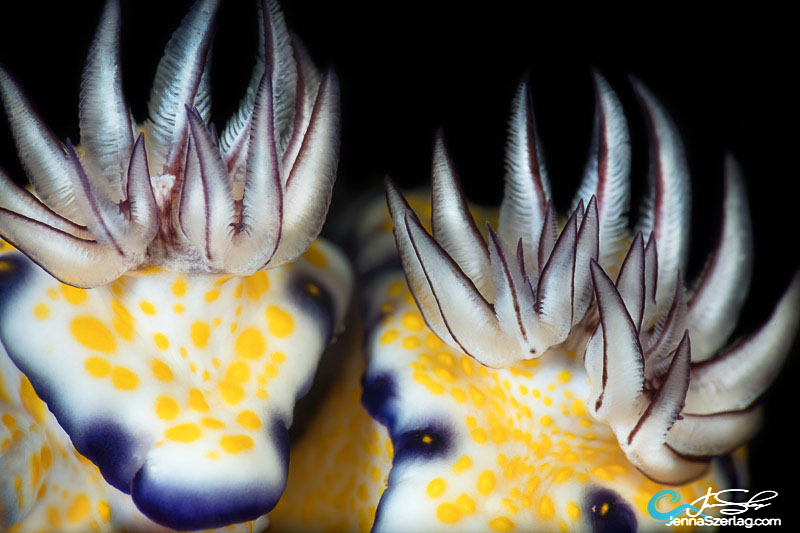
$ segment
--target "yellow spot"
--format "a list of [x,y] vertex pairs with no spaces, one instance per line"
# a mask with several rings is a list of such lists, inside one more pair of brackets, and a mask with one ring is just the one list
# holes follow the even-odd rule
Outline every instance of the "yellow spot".
[[473,438],[477,443],[482,444],[486,442],[488,438],[486,431],[482,428],[475,428],[471,433]]
[[219,452],[213,450],[206,453],[206,457],[211,460],[218,460],[219,458]]
[[222,321],[220,317],[215,317],[212,322],[215,327],[221,326],[220,325]]
[[304,255],[305,259],[314,266],[318,268],[325,268],[327,265],[327,259],[323,252],[320,251],[314,243],[309,248]]
[[310,295],[314,296],[318,296],[322,293],[318,285],[311,282],[307,282],[309,283],[306,283],[305,288]]
[[175,304],[173,308],[174,312],[178,314],[182,314],[185,310],[185,306],[179,303],[177,304]]
[[22,376],[20,380],[19,394],[21,402],[28,413],[39,423],[43,423],[45,419],[46,406],[42,400],[36,394],[29,380],[26,376]]
[[571,409],[572,413],[577,416],[583,416],[587,414],[587,411],[582,401],[578,399],[574,399]]
[[220,445],[224,451],[230,454],[237,454],[247,450],[253,447],[253,440],[251,437],[244,435],[225,435],[220,440]]
[[190,423],[184,423],[171,427],[165,431],[165,437],[170,440],[180,442],[192,442],[200,438],[202,433],[200,428],[196,424]]
[[273,378],[277,377],[277,376],[279,372],[277,367],[271,363],[267,363],[264,368],[265,373],[267,377],[272,379]]
[[204,300],[209,303],[214,301],[217,300],[220,295],[220,290],[216,289],[214,289],[207,292],[204,297]]
[[286,361],[286,354],[280,351],[274,351],[271,356],[271,360],[276,364],[280,365]]
[[423,319],[418,311],[409,311],[404,314],[402,318],[402,323],[404,327],[412,331],[417,332],[422,331],[425,325]]
[[551,498],[547,495],[543,495],[540,500],[538,512],[540,517],[545,520],[549,520],[553,518],[555,514],[555,510],[553,502]]
[[607,470],[599,466],[592,469],[591,473],[597,477],[604,480],[608,481],[612,481],[613,477]]
[[176,401],[169,396],[161,395],[156,400],[155,408],[157,416],[161,419],[166,420],[174,420],[178,415],[179,411],[179,407]]
[[472,459],[467,455],[460,457],[453,466],[452,469],[455,474],[459,474],[469,469],[472,465]]
[[201,321],[195,321],[191,327],[191,337],[194,344],[197,348],[205,348],[208,343],[210,333],[210,329],[209,325]]
[[237,415],[236,420],[240,425],[246,428],[253,430],[259,429],[261,426],[261,422],[259,417],[252,410],[246,410],[241,412]]
[[397,281],[393,281],[388,285],[387,291],[389,296],[394,297],[398,296],[401,294],[404,287],[404,283]]
[[15,427],[16,423],[16,419],[11,415],[7,413],[4,413],[0,419],[6,427],[10,430],[11,430]]
[[429,435],[424,435],[422,438],[422,442],[426,444],[430,444],[433,440],[432,439]]
[[60,527],[61,522],[61,518],[58,510],[55,506],[50,506],[47,510],[47,517],[48,523],[51,527],[56,528]]
[[493,519],[489,522],[489,526],[493,531],[506,532],[514,530],[514,522],[509,518],[504,516],[500,516]]
[[467,397],[465,392],[460,388],[459,387],[455,387],[451,389],[451,393],[454,399],[459,402],[465,402]]
[[458,509],[455,505],[448,503],[443,503],[438,506],[437,511],[437,518],[441,521],[448,524],[453,524],[458,522],[461,518],[460,513]]
[[428,484],[426,491],[427,495],[432,498],[437,498],[443,494],[446,488],[446,482],[441,478],[436,478]]
[[201,420],[201,424],[205,427],[211,429],[220,429],[224,427],[224,423],[215,418],[209,417],[205,417]]
[[149,276],[165,272],[167,271],[159,267],[151,266],[138,269],[136,272],[139,274]]
[[168,365],[159,359],[154,359],[151,364],[151,370],[155,377],[159,380],[164,382],[168,382],[173,379],[173,375],[172,371]]
[[36,305],[33,309],[33,314],[36,319],[41,320],[47,319],[50,315],[50,308],[45,304],[41,303]]
[[40,460],[38,455],[35,454],[31,456],[30,461],[32,484],[34,487],[38,484],[41,474],[41,465]]
[[219,383],[219,390],[222,397],[225,402],[230,405],[237,405],[244,397],[245,393],[242,387],[237,383],[227,380],[221,380]]
[[574,502],[571,501],[567,503],[567,512],[572,521],[578,521],[580,517],[580,507]]
[[90,499],[86,494],[82,493],[76,496],[71,504],[66,511],[66,516],[69,521],[74,523],[78,522],[87,516],[90,511]]
[[52,462],[52,452],[48,446],[43,446],[40,452],[40,455],[42,466],[45,470],[51,466]]
[[139,304],[140,308],[145,314],[152,315],[156,315],[157,311],[153,303],[143,300]]
[[545,415],[540,418],[540,422],[542,426],[547,427],[551,425],[553,421],[552,419],[549,415]]
[[470,385],[469,391],[471,400],[472,400],[476,407],[481,408],[486,402],[486,398],[484,394],[476,387],[474,385]]
[[111,371],[111,364],[106,360],[97,356],[86,359],[85,364],[85,368],[90,375],[97,378],[102,378],[108,376]]
[[187,289],[187,285],[185,279],[178,277],[173,283],[171,287],[172,292],[175,296],[180,297],[184,296]]
[[103,522],[109,522],[111,515],[111,508],[107,501],[100,500],[97,505],[97,510],[98,514]]
[[85,315],[74,318],[70,323],[70,330],[75,339],[81,344],[89,349],[105,353],[113,353],[116,349],[116,343],[113,335],[103,323],[98,319],[88,315]]
[[74,305],[78,305],[86,301],[88,297],[88,293],[86,289],[80,289],[68,285],[62,284],[60,286],[60,291],[68,302]]
[[600,514],[601,516],[605,516],[607,513],[609,509],[609,504],[607,503],[603,503],[600,510]]
[[288,336],[293,332],[294,326],[294,322],[291,314],[277,306],[271,305],[266,308],[266,316],[268,323],[269,332],[274,336],[278,338],[283,338]]
[[560,383],[564,384],[568,383],[571,379],[571,373],[567,370],[563,370],[558,373],[556,380],[557,379]]
[[248,364],[243,361],[234,361],[227,367],[225,375],[226,379],[234,382],[243,383],[247,382],[250,378],[250,370]]
[[492,471],[486,470],[481,473],[479,477],[477,486],[478,490],[481,494],[486,495],[490,494],[494,489],[497,483],[495,475]]
[[[258,300],[264,293],[268,291],[270,284],[267,272],[263,271],[263,270],[245,278],[244,283],[244,289],[247,297],[253,300]],[[237,297],[241,296],[241,289],[237,288]]]
[[194,388],[189,391],[189,406],[193,409],[200,412],[208,412],[210,408],[206,401],[203,392],[196,388]]
[[441,366],[437,366],[434,370],[434,375],[443,381],[450,383],[454,383],[457,379],[454,373],[449,369],[445,367]]
[[112,325],[119,336],[128,341],[132,341],[134,336],[134,320],[132,316],[124,306],[117,299],[112,299],[111,304],[112,311],[114,315],[112,318]]
[[554,481],[557,483],[561,483],[565,482],[570,479],[573,473],[573,469],[569,467],[563,467],[555,474]]
[[468,494],[462,494],[456,498],[456,505],[459,511],[463,514],[471,514],[475,512],[476,508],[475,502]]
[[165,350],[169,348],[169,341],[165,334],[158,332],[160,333],[155,333],[153,338],[156,345],[160,350]]
[[266,349],[266,343],[264,337],[258,329],[251,327],[241,332],[237,338],[235,345],[236,352],[240,356],[249,359],[255,359],[261,357],[264,353]]
[[395,341],[399,335],[398,331],[395,329],[391,329],[384,332],[381,336],[379,340],[380,343],[385,345]]
[[410,350],[415,350],[419,348],[421,344],[421,342],[419,338],[411,336],[408,336],[403,339],[402,344],[403,348]]
[[129,369],[119,366],[121,367],[114,367],[111,372],[111,377],[113,385],[120,390],[133,390],[137,388],[139,383],[138,375]]

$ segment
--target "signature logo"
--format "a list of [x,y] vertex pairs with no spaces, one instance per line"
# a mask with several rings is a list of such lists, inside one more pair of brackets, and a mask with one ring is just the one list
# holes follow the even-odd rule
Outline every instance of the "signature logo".
[[677,492],[669,489],[663,490],[653,495],[648,503],[648,511],[651,517],[660,522],[669,522],[685,513],[689,517],[710,517],[702,511],[710,509],[719,509],[719,514],[729,516],[738,515],[752,509],[757,510],[770,505],[769,501],[777,497],[778,493],[772,490],[760,491],[746,500],[744,499],[750,491],[746,489],[727,489],[715,492],[709,487],[706,494],[689,503],[676,506],[669,510],[664,510],[665,506],[678,504],[681,498]]

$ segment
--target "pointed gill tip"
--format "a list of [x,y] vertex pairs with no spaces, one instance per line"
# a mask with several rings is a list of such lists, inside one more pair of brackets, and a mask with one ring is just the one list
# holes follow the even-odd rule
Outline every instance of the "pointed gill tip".
[[630,82],[635,96],[640,106],[649,112],[653,108],[658,107],[658,102],[652,92],[647,85],[638,78],[632,75],[628,75],[629,82]]
[[499,247],[499,238],[492,226],[490,222],[487,219],[486,224],[490,237],[495,244]]
[[602,269],[594,257],[590,257],[590,269],[593,280],[594,282],[595,277],[599,275],[602,273]]
[[690,348],[691,342],[690,340],[689,329],[685,329],[684,333],[678,346],[679,348],[685,343],[687,344],[687,348]]
[[597,66],[591,64],[589,68],[595,93],[595,94],[599,96],[601,89],[604,85],[609,85],[606,79],[601,73]]

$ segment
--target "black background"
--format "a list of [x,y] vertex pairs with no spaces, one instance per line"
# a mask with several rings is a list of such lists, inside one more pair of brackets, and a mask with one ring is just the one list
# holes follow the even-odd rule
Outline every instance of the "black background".
[[[646,134],[626,76],[634,75],[649,85],[675,118],[686,145],[693,186],[692,256],[688,277],[698,272],[716,237],[724,152],[731,151],[745,168],[756,241],[755,275],[738,334],[747,332],[765,319],[798,263],[800,252],[795,201],[798,190],[797,152],[796,39],[790,38],[790,14],[761,6],[739,7],[694,2],[589,4],[550,2],[374,2],[366,4],[289,0],[283,3],[290,27],[305,41],[318,65],[333,64],[340,77],[343,97],[343,137],[336,198],[329,217],[353,216],[347,202],[367,189],[379,190],[382,176],[388,173],[404,187],[427,186],[433,133],[442,126],[470,199],[485,204],[498,204],[502,193],[502,155],[510,100],[525,70],[533,82],[534,104],[557,207],[563,212],[577,186],[588,147],[593,109],[590,67],[597,67],[617,90],[629,116],[634,152],[632,181],[635,200],[642,194],[647,164]],[[5,2],[0,13],[0,61],[14,71],[58,136],[78,139],[77,104],[80,72],[103,2],[95,0],[77,3]],[[793,393],[798,365],[791,357],[768,396],[765,429],[751,446],[753,490],[777,490],[780,494],[772,508],[746,514],[777,517],[790,524],[798,454],[791,432],[798,418]],[[162,48],[188,8],[189,1],[124,1],[125,92],[138,120],[144,119],[148,92]],[[213,119],[220,128],[235,109],[247,83],[255,47],[256,24],[254,2],[233,0],[224,3],[216,40],[212,74]],[[0,125],[0,165],[18,179],[22,177],[6,124]]]

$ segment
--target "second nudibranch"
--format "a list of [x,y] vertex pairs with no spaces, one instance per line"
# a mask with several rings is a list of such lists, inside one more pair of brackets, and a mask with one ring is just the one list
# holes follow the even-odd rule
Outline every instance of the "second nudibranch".
[[220,2],[197,0],[167,45],[150,94],[149,117],[140,128],[133,120],[122,90],[119,43],[121,12],[118,0],[108,0],[90,50],[81,86],[80,146],[59,142],[41,119],[16,80],[0,66],[0,93],[17,148],[34,192],[19,187],[0,171],[0,234],[5,240],[0,258],[0,411],[3,423],[0,433],[0,530],[154,530],[161,526],[183,531],[221,527],[261,528],[285,488],[288,465],[288,433],[296,402],[311,386],[322,352],[342,325],[354,279],[343,254],[318,236],[329,205],[338,155],[338,87],[333,72],[318,73],[301,44],[289,33],[275,1],[259,2],[260,36],[256,67],[240,108],[219,136],[209,117],[208,57]]
[[[558,219],[553,208],[526,82],[521,85],[513,104],[507,156],[506,191],[499,211],[478,210],[467,203],[440,135],[434,149],[432,195],[406,197],[387,179],[387,205],[367,209],[352,230],[360,244],[356,260],[365,325],[365,365],[356,359],[348,364],[355,372],[363,366],[361,406],[356,376],[343,376],[333,398],[294,449],[287,495],[271,516],[280,530],[332,529],[386,531],[647,531],[663,529],[672,509],[724,488],[746,488],[745,444],[758,431],[763,407],[758,398],[779,372],[800,323],[800,275],[796,276],[762,328],[737,342],[728,342],[744,300],[752,265],[750,224],[743,178],[731,157],[726,161],[720,238],[706,268],[690,292],[681,279],[688,251],[689,177],[677,128],[650,91],[637,81],[634,87],[647,119],[651,141],[653,187],[636,231],[628,229],[630,147],[623,108],[607,82],[597,74],[594,139],[583,181],[568,217]],[[652,497],[669,490],[673,504]],[[490,221],[484,232],[474,220]],[[324,486],[326,491],[292,489]]]

